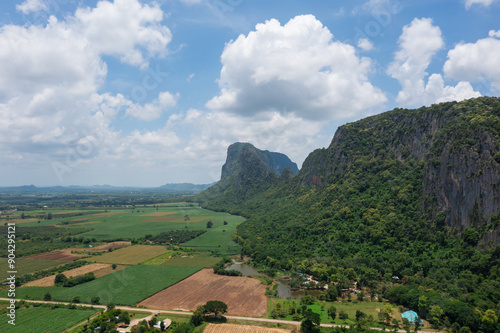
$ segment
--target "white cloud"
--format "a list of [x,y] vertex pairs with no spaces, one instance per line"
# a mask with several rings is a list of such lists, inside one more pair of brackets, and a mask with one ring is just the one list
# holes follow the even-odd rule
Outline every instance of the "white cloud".
[[158,4],[154,3],[150,6],[146,4],[142,4],[136,0],[115,0],[114,2],[99,1],[96,8],[78,9],[75,14],[75,18],[81,31],[91,43],[91,47],[101,54],[114,55],[119,56],[123,62],[134,65],[148,66],[147,62],[144,58],[143,51],[147,52],[147,56],[163,56],[167,54],[167,46],[172,39],[172,35],[169,29],[161,24],[163,13]]
[[478,4],[476,5],[481,5],[487,7],[488,7],[495,1],[493,0],[467,0],[465,1],[465,5],[466,9],[468,9],[473,5]]
[[158,98],[153,101],[153,102],[145,104],[146,105],[134,104],[130,105],[126,112],[128,116],[130,116],[142,120],[146,121],[150,121],[159,118],[163,112],[175,106],[179,98],[179,94],[174,95],[167,91],[159,94]]
[[373,49],[373,44],[369,39],[363,38],[359,38],[357,46],[362,50],[365,51],[369,51]]
[[490,31],[488,38],[480,39],[474,43],[459,43],[453,49],[448,52],[448,59],[445,63],[444,68],[444,72],[446,76],[457,80],[468,80],[473,82],[490,81],[492,86],[495,90],[500,92],[500,67],[498,61],[498,56],[500,53],[500,39],[491,37],[498,37],[499,31]]
[[[74,16],[68,16],[61,22],[51,15],[46,25],[33,25],[29,26],[5,25],[0,29],[0,153],[4,155],[23,156],[25,162],[34,160],[38,166],[42,160],[63,161],[92,137],[99,137],[100,145],[95,145],[91,152],[79,154],[78,161],[84,161],[103,152],[113,152],[120,141],[120,133],[113,131],[111,124],[116,117],[119,109],[129,107],[134,104],[123,96],[100,92],[107,75],[107,64],[102,60],[102,55],[113,55],[129,63],[145,66],[150,56],[163,56],[171,36],[167,28],[160,24],[163,14],[157,5],[142,5],[136,0],[118,0],[114,2],[100,1],[95,9],[79,9]],[[149,118],[175,105],[178,96],[164,91],[153,103],[161,109],[149,113]],[[135,135],[135,142],[154,142],[152,134]],[[27,2],[25,8],[34,8],[33,2]],[[103,29],[97,34],[96,28]]]
[[500,30],[494,31],[496,30],[490,30],[489,33],[489,37],[491,37],[500,38]]
[[181,0],[181,2],[182,2],[189,5],[193,5],[202,3],[203,0]]
[[47,9],[47,7],[43,0],[27,0],[20,5],[16,5],[16,9],[20,11],[24,14],[29,14],[29,13]]
[[395,54],[395,59],[389,66],[387,72],[388,74],[399,81],[402,87],[396,99],[399,104],[405,106],[417,106],[452,100],[462,100],[468,98],[481,96],[479,93],[474,91],[469,82],[459,82],[456,87],[445,86],[441,74],[434,74],[430,76],[427,83],[425,83],[426,71],[434,55],[445,46],[444,44],[439,27],[433,25],[431,19],[423,19],[415,19],[408,25],[403,28],[403,32],[399,39],[400,50]]
[[383,92],[368,81],[368,75],[371,70],[371,61],[367,58],[358,58],[354,47],[334,40],[330,31],[312,15],[296,16],[283,26],[275,19],[257,25],[255,31],[250,32],[247,36],[241,35],[234,41],[228,42],[221,57],[223,67],[219,78],[220,94],[209,101],[206,105],[211,110],[229,112],[246,116],[254,115],[263,112],[278,112],[285,115],[289,114],[308,119],[325,120],[351,117],[386,102],[386,98]]

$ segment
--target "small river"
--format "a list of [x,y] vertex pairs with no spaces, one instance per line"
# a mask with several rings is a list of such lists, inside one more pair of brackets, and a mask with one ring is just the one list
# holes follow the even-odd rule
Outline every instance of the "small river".
[[[281,279],[283,280],[274,280],[277,282],[278,286],[276,291],[279,298],[290,299],[299,299],[305,295],[305,291],[301,290],[295,291],[289,286],[289,281]],[[241,263],[234,263],[225,269],[227,270],[236,270],[241,272],[243,276],[258,276],[271,278],[265,274],[259,272],[253,267],[249,265]],[[314,290],[308,292],[313,296],[319,295],[322,292]]]

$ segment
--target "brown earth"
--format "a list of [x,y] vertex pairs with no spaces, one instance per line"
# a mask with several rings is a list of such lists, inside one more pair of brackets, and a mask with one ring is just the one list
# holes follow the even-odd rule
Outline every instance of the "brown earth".
[[115,249],[124,247],[129,246],[131,246],[131,242],[127,241],[116,241],[91,248],[87,248],[83,251],[94,252],[107,251],[110,249]]
[[163,217],[159,217],[141,220],[140,222],[177,222],[175,223],[181,222],[192,223],[196,222],[200,222],[206,219],[212,218],[212,216],[198,216],[192,217],[187,221],[185,221],[183,216],[161,216]]
[[270,328],[255,326],[246,325],[224,324],[214,324],[210,323],[204,329],[203,333],[287,333],[291,332],[290,330],[274,328]]
[[220,300],[228,305],[228,315],[242,315],[246,316],[259,317],[263,315],[267,309],[267,299],[265,295],[265,286],[256,279],[244,277],[240,277],[222,276],[214,274],[212,269],[204,269],[199,272],[176,284],[146,299],[138,304],[151,308],[169,310],[175,310],[194,311],[198,306],[203,305],[208,301],[213,300]]
[[[111,265],[107,264],[102,264],[96,263],[94,264],[87,265],[70,270],[63,272],[63,273],[67,278],[85,274],[91,272],[93,272],[111,267]],[[35,287],[47,287],[54,286],[55,276],[57,275],[52,275],[47,277],[26,283],[24,286]]]
[[84,255],[71,253],[71,251],[77,250],[81,251],[83,249],[70,248],[48,252],[28,256],[25,258],[32,259],[54,260],[67,261],[72,261],[72,260],[84,257]]

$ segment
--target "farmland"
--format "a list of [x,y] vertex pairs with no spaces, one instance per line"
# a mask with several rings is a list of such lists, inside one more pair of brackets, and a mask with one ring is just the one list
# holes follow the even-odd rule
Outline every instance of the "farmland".
[[[42,300],[46,293],[50,293],[52,300],[63,301],[71,301],[75,296],[80,297],[81,303],[91,303],[91,299],[96,296],[100,298],[100,303],[105,304],[112,302],[123,305],[133,305],[154,294],[186,278],[201,269],[196,267],[135,265],[107,275],[86,283],[69,288],[61,287],[24,287],[16,289],[16,297],[20,298]],[[6,297],[6,292],[2,292],[0,296]]]
[[209,267],[213,267],[216,263],[220,261],[220,258],[211,256],[207,253],[201,252],[195,252],[187,253],[180,251],[175,251],[175,252],[163,254],[163,255],[153,258],[143,263],[143,264],[148,265],[156,265],[179,266]]
[[59,308],[51,309],[47,307],[33,307],[29,308],[21,308],[16,311],[16,324],[15,326],[8,324],[6,320],[0,320],[0,332],[19,333],[61,332],[86,319],[96,313],[96,310],[86,309],[73,309]]
[[[72,277],[85,274],[91,272],[95,272],[109,267],[112,265],[104,264],[91,264],[63,272],[66,277]],[[54,286],[55,274],[47,277],[33,281],[29,282],[23,286],[27,287],[34,286],[43,287]]]
[[[16,259],[16,267],[18,275],[22,275],[30,273],[37,271],[46,269],[60,265],[68,263],[64,261],[48,260],[43,260],[23,258]],[[5,270],[0,270],[0,281],[4,281],[8,276],[7,271]],[[0,258],[0,267],[7,267],[7,258]]]
[[291,330],[274,328],[270,328],[257,326],[244,325],[224,324],[208,324],[202,333],[286,333],[291,332]]
[[96,262],[113,264],[134,265],[163,254],[167,252],[166,248],[163,246],[136,245],[134,246],[126,247],[110,252],[106,253],[102,255],[93,257],[92,260]]
[[193,311],[199,306],[204,304],[208,301],[215,299],[222,301],[228,305],[228,314],[236,315],[259,316],[263,315],[267,308],[267,300],[265,296],[265,286],[261,284],[259,280],[250,278],[242,277],[219,276],[214,274],[212,269],[204,269],[196,274],[166,289],[143,301],[139,304],[151,308],[155,308],[169,310],[184,310]]

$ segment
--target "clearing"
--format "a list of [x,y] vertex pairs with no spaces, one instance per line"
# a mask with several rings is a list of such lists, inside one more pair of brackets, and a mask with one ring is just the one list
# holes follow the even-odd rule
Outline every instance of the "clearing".
[[286,329],[270,328],[263,327],[257,326],[244,325],[226,324],[216,324],[210,323],[204,329],[203,333],[288,333],[292,331]]
[[[240,277],[222,276],[214,274],[212,269],[203,269],[203,270],[139,303],[145,307],[168,310],[177,310],[194,311],[198,306],[203,305],[208,301],[213,300],[218,300],[228,304],[228,314],[233,315],[242,315],[256,317],[260,317],[266,312],[267,306],[267,299],[265,295],[265,287],[259,280],[245,277]],[[166,267],[164,266],[151,266],[154,267]],[[177,266],[169,266],[173,268]]]

